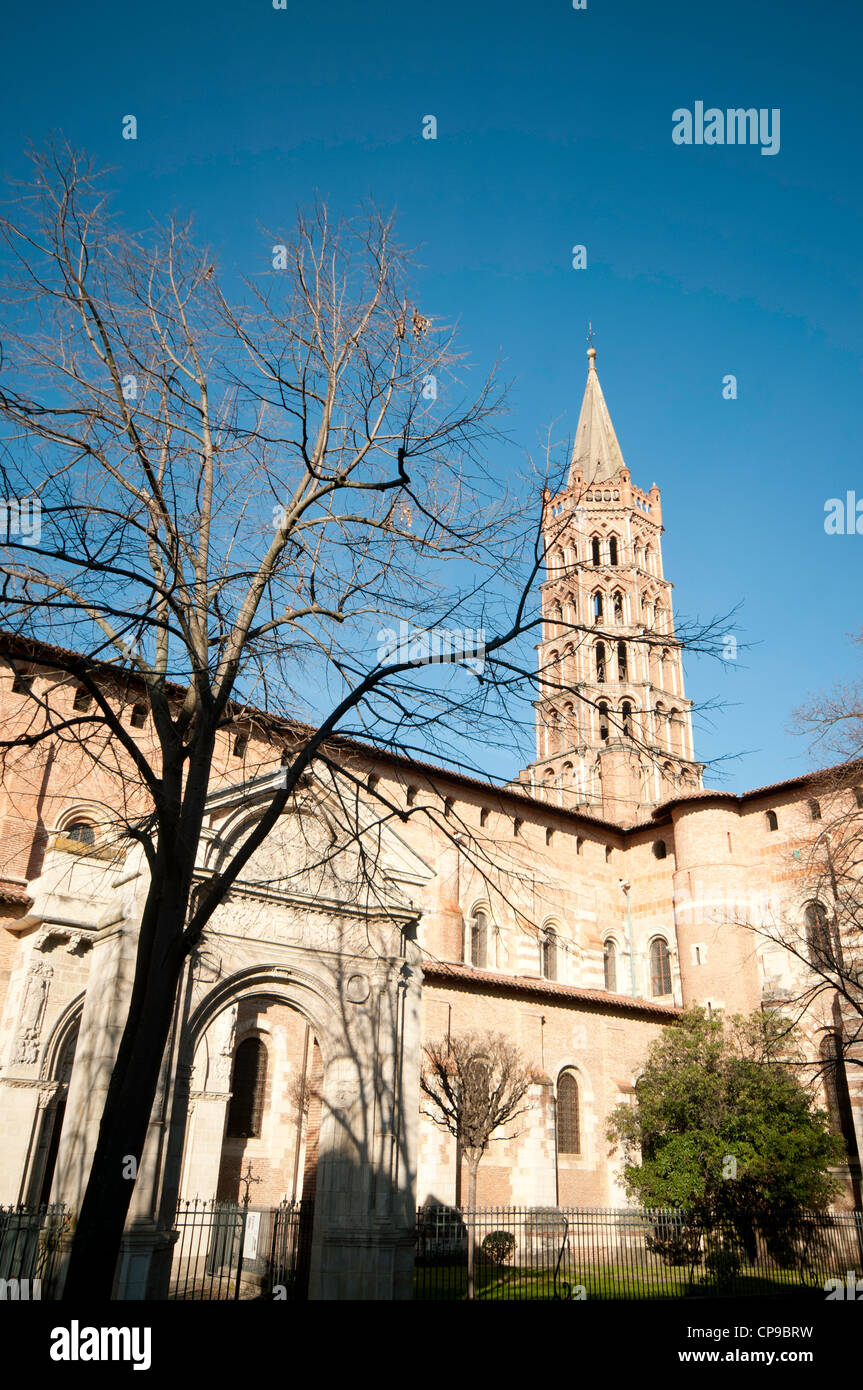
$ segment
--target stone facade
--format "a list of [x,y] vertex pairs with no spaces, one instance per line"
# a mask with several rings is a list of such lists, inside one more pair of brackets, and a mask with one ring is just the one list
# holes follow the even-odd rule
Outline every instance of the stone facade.
[[[604,1134],[608,1112],[630,1096],[651,1040],[684,1004],[745,1013],[789,996],[805,978],[805,966],[751,930],[767,917],[800,922],[813,893],[804,866],[814,838],[813,797],[825,817],[861,795],[820,773],[738,796],[703,789],[660,545],[661,497],[633,487],[601,393],[593,350],[567,489],[546,501],[546,552],[536,762],[506,788],[342,741],[333,750],[365,788],[359,835],[347,836],[329,778],[317,775],[245,868],[188,964],[135,1192],[117,1292],[131,1298],[164,1291],[177,1198],[237,1197],[250,1164],[259,1204],[315,1193],[311,1295],[316,1298],[409,1297],[414,1206],[459,1203],[464,1187],[454,1143],[422,1115],[418,1092],[422,1042],[469,1030],[499,1030],[516,1043],[537,1074],[529,1113],[493,1145],[480,1169],[478,1199],[487,1204],[612,1206],[626,1201]],[[132,812],[119,753],[67,744],[10,753],[2,785],[0,913],[0,1202],[81,1199],[124,1015],[147,876],[142,855],[119,836],[120,814]],[[263,715],[219,748],[199,862],[201,878],[215,872],[277,786],[283,743]],[[4,639],[0,709],[7,737],[31,717],[20,671],[55,708],[73,708],[78,694],[55,649]],[[832,1002],[822,995],[805,1017],[812,1058],[836,1021]],[[129,708],[129,727],[145,745],[153,737],[130,695],[105,675],[105,692]],[[863,1145],[863,1091],[849,1067],[848,1090],[857,1150]],[[852,1152],[843,1203],[860,1200]],[[570,1128],[561,1143],[561,1085],[567,1086]],[[381,798],[398,813],[381,823]]]

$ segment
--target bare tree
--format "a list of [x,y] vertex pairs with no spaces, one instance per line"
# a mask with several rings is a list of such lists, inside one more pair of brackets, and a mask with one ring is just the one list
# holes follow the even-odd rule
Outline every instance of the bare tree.
[[420,1084],[426,1103],[424,1112],[437,1126],[456,1138],[458,1154],[464,1157],[468,1167],[468,1231],[467,1298],[474,1298],[474,1251],[473,1226],[479,1165],[491,1142],[507,1137],[496,1132],[530,1109],[529,1088],[537,1078],[536,1068],[526,1064],[518,1051],[502,1034],[471,1032],[426,1045]]
[[[521,745],[534,691],[532,640],[540,621],[530,598],[543,558],[543,470],[509,489],[485,458],[504,398],[492,374],[472,390],[452,331],[416,307],[409,290],[410,257],[395,241],[392,222],[376,212],[334,223],[323,206],[299,215],[293,232],[268,236],[266,269],[229,298],[215,256],[182,221],[133,236],[114,220],[101,172],[65,145],[33,155],[32,181],[17,191],[16,211],[0,220],[6,272],[0,407],[0,447],[6,496],[39,508],[40,532],[11,527],[0,572],[12,641],[7,655],[27,699],[0,741],[7,768],[51,759],[60,745],[113,784],[108,832],[119,852],[137,844],[150,872],[130,999],[67,1272],[66,1296],[107,1296],[133,1187],[123,1175],[128,1155],[140,1159],[182,970],[216,909],[281,816],[303,798],[312,769],[323,770],[358,845],[362,799],[377,801],[380,823],[406,814],[361,780],[336,738],[361,737],[366,746],[412,754],[429,746],[454,765],[480,771],[482,746],[500,748],[505,729]],[[203,884],[194,880],[206,800],[213,783],[280,764],[282,783],[240,845]],[[39,692],[25,684],[33,641],[50,643],[60,680]],[[442,629],[455,639],[448,658],[412,636]],[[689,649],[713,651],[720,624],[687,635]],[[494,857],[483,844],[473,858],[483,873]]]

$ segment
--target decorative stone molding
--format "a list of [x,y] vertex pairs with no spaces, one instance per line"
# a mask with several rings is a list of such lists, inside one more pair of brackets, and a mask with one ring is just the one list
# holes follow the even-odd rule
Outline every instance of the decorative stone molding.
[[93,932],[86,929],[73,928],[62,925],[50,925],[42,929],[38,934],[34,943],[34,948],[44,952],[53,949],[55,944],[65,942],[66,953],[82,955],[93,946]]

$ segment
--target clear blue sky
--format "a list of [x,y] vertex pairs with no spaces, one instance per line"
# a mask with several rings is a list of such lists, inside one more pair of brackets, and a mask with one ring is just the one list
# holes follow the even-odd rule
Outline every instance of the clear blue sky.
[[[863,22],[858,4],[726,0],[723,5],[590,0],[584,12],[556,3],[346,0],[274,11],[270,0],[71,5],[47,1],[6,6],[2,131],[4,169],[19,172],[25,142],[58,130],[114,166],[123,213],[134,225],[177,208],[192,211],[226,267],[252,272],[261,266],[261,226],[287,225],[317,190],[341,211],[368,197],[399,210],[402,240],[423,245],[419,302],[430,312],[456,318],[478,368],[501,356],[514,383],[509,431],[517,445],[529,449],[552,416],[573,430],[584,383],[586,321],[595,324],[599,374],[634,481],[661,486],[666,526],[665,563],[679,613],[707,617],[743,604],[736,635],[754,645],[735,665],[689,661],[686,680],[695,701],[728,701],[696,734],[700,757],[748,752],[727,768],[726,787],[739,789],[789,777],[809,765],[804,747],[786,730],[792,709],[810,693],[854,673],[857,658],[846,637],[862,625],[863,536],[825,536],[824,502],[853,488],[861,498],[861,180],[863,140],[859,76]],[[781,150],[771,158],[755,147],[683,147],[671,143],[673,109],[706,105],[781,109]],[[122,116],[138,117],[138,141],[121,139]],[[588,269],[571,269],[572,245],[587,245]],[[738,377],[738,400],[722,400],[722,377]],[[437,141],[420,138],[426,114],[438,118]]]

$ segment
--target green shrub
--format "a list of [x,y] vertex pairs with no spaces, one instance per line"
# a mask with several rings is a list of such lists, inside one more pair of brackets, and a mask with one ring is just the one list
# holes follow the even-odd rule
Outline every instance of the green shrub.
[[483,1255],[492,1263],[502,1266],[510,1259],[514,1251],[516,1242],[514,1234],[508,1231],[499,1230],[489,1233],[482,1241],[481,1248]]

